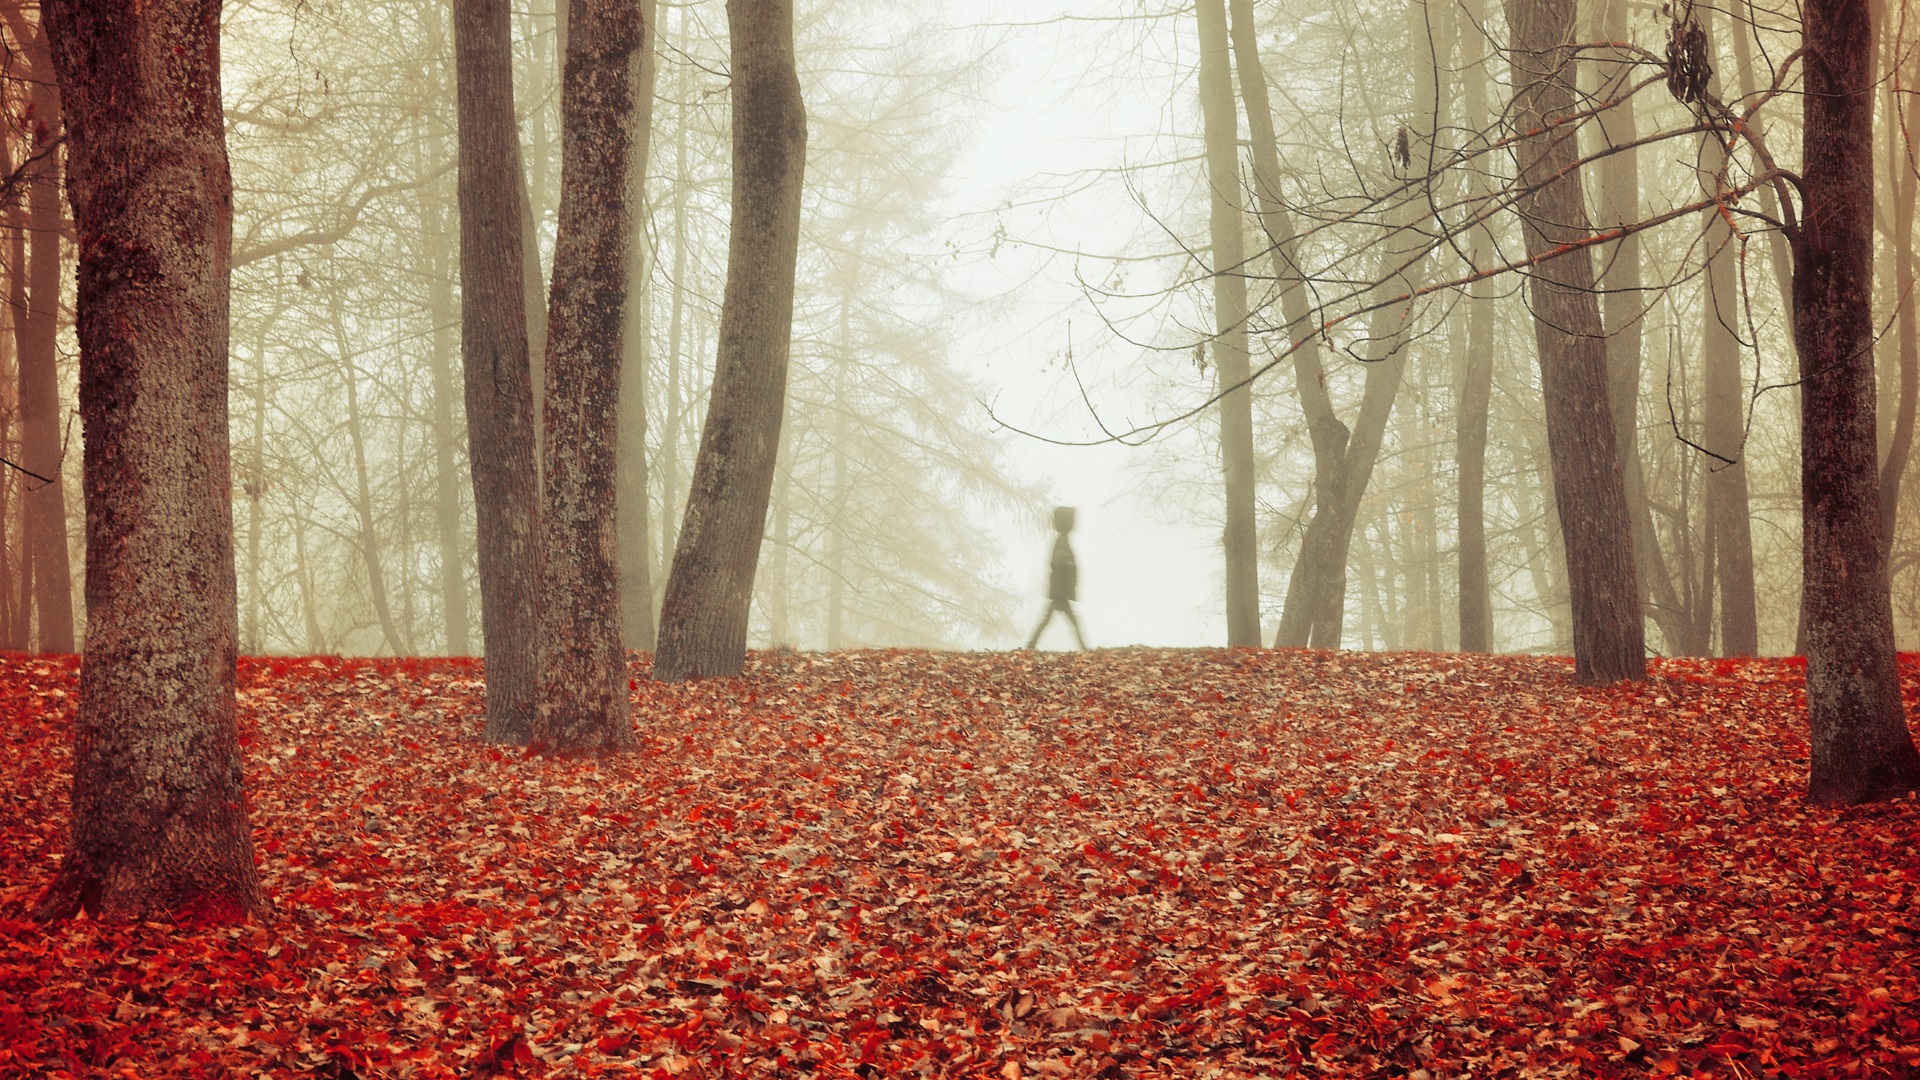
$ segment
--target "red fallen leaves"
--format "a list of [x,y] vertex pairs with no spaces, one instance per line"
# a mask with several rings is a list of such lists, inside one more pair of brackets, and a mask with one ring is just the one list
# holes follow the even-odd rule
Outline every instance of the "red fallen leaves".
[[1645,685],[1580,689],[1563,661],[1438,655],[1126,650],[1088,655],[865,653],[755,656],[742,679],[635,686],[641,753],[601,763],[528,758],[478,744],[480,677],[471,661],[248,660],[239,691],[258,843],[277,914],[261,925],[222,930],[29,924],[24,913],[49,880],[65,811],[73,665],[40,659],[0,659],[0,1076],[1275,1076],[1913,1076],[1920,1068],[1915,802],[1836,811],[1803,806],[1802,669],[1790,661],[1665,662]]

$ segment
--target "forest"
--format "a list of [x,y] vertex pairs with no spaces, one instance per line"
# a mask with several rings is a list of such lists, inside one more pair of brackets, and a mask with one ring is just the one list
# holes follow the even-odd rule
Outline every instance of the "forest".
[[0,1076],[1908,1076],[1920,1071],[1918,752],[1920,513],[1906,483],[1920,401],[1913,224],[1920,174],[1910,115],[1920,41],[1905,1],[1143,0],[1136,4],[739,0],[0,0],[0,714]]

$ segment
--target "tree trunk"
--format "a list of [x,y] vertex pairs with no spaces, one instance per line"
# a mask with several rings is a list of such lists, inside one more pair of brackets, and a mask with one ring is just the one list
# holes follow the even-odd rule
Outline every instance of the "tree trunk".
[[[1726,211],[1716,207],[1706,212],[1704,240],[1707,257],[1703,324],[1704,447],[1722,460],[1708,460],[1705,499],[1712,540],[1714,579],[1709,579],[1707,605],[1710,610],[1716,578],[1721,614],[1721,654],[1747,657],[1758,653],[1758,623],[1745,452],[1747,410],[1740,375],[1740,341],[1736,325],[1741,316],[1732,232]],[[1701,151],[1702,182],[1709,194],[1723,191],[1728,154],[1722,135],[1710,132]],[[1709,35],[1713,33],[1710,10],[1704,17]],[[1711,89],[1718,94],[1718,76],[1710,78]]]
[[647,380],[650,362],[649,280],[653,256],[648,245],[647,182],[657,64],[654,38],[659,0],[640,0],[639,7],[646,40],[637,52],[629,130],[628,201],[633,222],[627,259],[625,316],[623,322],[619,424],[617,520],[623,641],[632,648],[652,651],[658,638],[653,602],[649,476],[647,454]]
[[366,456],[362,414],[358,396],[358,376],[352,348],[346,329],[341,294],[335,292],[331,303],[333,328],[346,395],[347,411],[346,417],[352,457],[354,485],[354,508],[359,528],[358,548],[367,582],[368,594],[390,655],[401,656],[412,654],[410,645],[394,618],[379,549],[379,540],[374,513],[370,471]]
[[459,144],[458,180],[461,234],[461,330],[470,468],[473,480],[488,712],[483,737],[490,742],[524,744],[530,739],[533,721],[537,499],[534,423],[522,256],[522,169],[512,101],[510,10],[507,0],[466,0],[454,6]]
[[[0,492],[6,496],[0,517],[0,539],[6,539],[12,559],[0,567],[0,577],[5,577],[7,604],[0,614],[5,619],[3,647],[11,651],[25,651],[30,644],[31,546],[27,541],[24,514],[24,486],[32,480],[16,469],[5,469]],[[7,414],[5,455],[18,462],[25,437],[21,431],[18,388],[19,359],[24,354],[25,314],[27,307],[27,215],[18,205],[7,208],[6,221],[11,230],[8,267],[7,316],[13,344],[13,370],[7,373],[16,392]]]
[[[437,181],[422,187],[420,198],[423,257],[429,272],[428,304],[431,338],[429,357],[435,490],[434,507],[445,652],[460,657],[471,654],[469,605],[464,563],[467,547],[462,526],[455,452],[460,436],[454,421],[453,325],[456,314],[451,280],[454,272],[443,186]],[[415,143],[431,151],[418,166],[423,176],[430,167],[436,174],[447,150],[443,137],[426,138],[423,133]],[[432,35],[433,55],[441,55],[442,31],[436,21]]]
[[728,0],[733,81],[733,216],[715,373],[684,519],[665,593],[655,676],[666,680],[738,673],[743,663],[752,584],[764,528],[784,406],[806,141],[806,121],[794,59],[791,0]]
[[[1893,128],[1889,157],[1894,176],[1890,214],[1894,231],[1893,256],[1895,267],[1896,338],[1898,365],[1898,398],[1886,455],[1880,470],[1879,487],[1883,534],[1890,553],[1896,544],[1899,501],[1904,474],[1911,457],[1916,425],[1916,406],[1920,404],[1920,321],[1916,317],[1914,231],[1917,186],[1913,159],[1909,157],[1909,137],[1903,125]],[[1893,117],[1902,117],[1902,105],[1890,101],[1888,113]],[[1895,81],[1888,82],[1888,97],[1895,97]]]
[[560,206],[549,314],[544,396],[542,539],[537,708],[531,745],[546,752],[569,755],[613,752],[635,748],[622,635],[615,503],[622,349],[632,227],[628,179],[636,58],[647,30],[631,0],[572,0],[562,89],[563,151]]
[[[1631,532],[1609,394],[1605,341],[1589,254],[1583,249],[1542,262],[1530,281],[1555,492],[1567,556],[1576,678],[1585,684],[1645,678],[1644,629],[1633,562]],[[1517,149],[1522,194],[1518,200],[1528,254],[1537,258],[1590,234],[1572,134],[1547,125],[1574,111],[1573,0],[1505,0],[1513,50],[1515,124],[1524,137]]]
[[24,489],[26,533],[24,540],[32,561],[32,596],[36,617],[35,645],[40,652],[73,652],[75,647],[65,499],[63,444],[56,349],[60,305],[62,220],[58,154],[46,146],[61,129],[61,96],[53,76],[53,61],[44,24],[24,43],[32,63],[31,101],[35,116],[32,154],[41,155],[25,168],[29,209],[28,296],[19,340],[19,400],[22,424],[21,462],[26,469],[44,479],[28,476]]
[[[1369,357],[1360,409],[1351,432],[1316,401],[1308,409],[1317,462],[1333,460],[1336,446],[1341,463],[1340,476],[1316,480],[1323,491],[1306,530],[1281,617],[1275,644],[1338,648],[1342,642],[1348,556],[1359,511],[1378,457],[1406,365],[1406,327],[1411,313],[1410,300],[1379,308],[1368,318],[1368,338],[1374,343]],[[1409,126],[1409,152],[1416,178],[1427,173],[1433,139],[1439,74],[1425,0],[1413,0],[1405,10],[1408,46],[1415,83]],[[1401,201],[1387,212],[1389,238],[1379,250],[1381,273],[1376,297],[1409,296],[1417,285],[1423,260],[1415,255],[1423,239],[1414,224],[1427,205],[1418,188],[1424,181],[1414,178],[1401,193]]]
[[[1494,363],[1495,283],[1489,280],[1470,284],[1467,305],[1465,355],[1458,398],[1455,447],[1459,481],[1457,505],[1460,649],[1465,652],[1493,652],[1494,644],[1486,536],[1485,491],[1486,458]],[[1463,121],[1468,131],[1486,131],[1491,120],[1486,78],[1461,79]],[[1491,57],[1482,57],[1479,64],[1472,64],[1463,50],[1466,42],[1483,40],[1478,30],[1485,24],[1484,0],[1471,0],[1456,11],[1456,40],[1464,45],[1458,62],[1462,71],[1481,68]],[[1469,257],[1475,269],[1487,266],[1493,254],[1492,238],[1484,225],[1474,229],[1469,240]],[[1468,181],[1470,206],[1483,205],[1490,192],[1482,170],[1471,170]]]
[[[674,249],[667,348],[667,378],[664,425],[660,440],[659,472],[661,493],[660,546],[661,571],[654,579],[655,590],[663,590],[667,576],[665,564],[677,549],[680,443],[683,425],[682,361],[688,290],[686,286],[688,247],[687,227],[689,179],[686,96],[689,90],[685,64],[680,66],[680,75],[675,89],[676,111],[676,141],[674,183]],[[653,602],[656,615],[659,609],[660,597],[657,592]]]
[[37,915],[122,920],[169,917],[234,923],[263,908],[248,826],[235,712],[237,607],[228,440],[228,308],[231,196],[219,86],[218,0],[48,0],[45,11],[68,115],[69,182],[80,241],[77,329],[81,354],[80,399],[86,434],[83,475],[87,515],[87,637],[75,731],[71,846]]
[[1224,394],[1220,401],[1221,447],[1225,492],[1225,599],[1228,646],[1249,647],[1260,645],[1258,567],[1252,432],[1252,394],[1248,379],[1246,259],[1244,249],[1244,204],[1238,154],[1238,135],[1224,0],[1196,0],[1200,45],[1200,103],[1203,116],[1210,204],[1210,231],[1215,327],[1212,343],[1217,386]]
[[[827,548],[825,564],[827,599],[825,642],[828,650],[837,651],[846,648],[845,628],[847,512],[852,491],[848,445],[850,432],[849,373],[852,364],[851,313],[852,296],[850,290],[842,296],[838,307],[837,350],[834,363],[832,388],[833,434],[830,452],[833,464],[827,528]],[[856,251],[850,261],[857,266],[861,253]],[[848,279],[855,280],[856,269],[849,272]]]
[[[1288,589],[1281,625],[1274,646],[1310,644],[1314,601],[1307,599],[1307,585],[1325,558],[1316,555],[1327,545],[1326,531],[1345,501],[1346,454],[1350,431],[1337,417],[1326,386],[1319,340],[1311,319],[1311,301],[1299,260],[1294,225],[1279,192],[1280,165],[1266,75],[1259,54],[1252,0],[1231,0],[1231,32],[1235,64],[1248,118],[1256,200],[1291,344],[1295,382],[1315,459],[1315,506]],[[1294,623],[1287,623],[1284,611],[1295,611]]]
[[1802,383],[1803,606],[1807,637],[1807,690],[1811,736],[1810,802],[1846,805],[1891,798],[1920,787],[1920,760],[1903,713],[1893,637],[1891,602],[1875,463],[1875,408],[1872,364],[1871,273],[1873,188],[1871,51],[1873,36],[1867,0],[1809,0],[1804,10],[1804,210],[1794,237],[1793,322]]
[[[1643,324],[1648,302],[1644,299],[1640,235],[1635,232],[1601,248],[1599,283],[1602,295],[1610,399],[1631,531],[1638,597],[1644,615],[1653,617],[1670,651],[1685,637],[1678,621],[1684,617],[1654,527],[1638,440],[1638,420],[1643,362]],[[1604,101],[1621,100],[1596,115],[1596,127],[1604,147],[1631,147],[1640,135],[1635,101],[1626,95],[1638,75],[1637,54],[1628,49],[1609,49],[1601,54],[1600,98]],[[1613,228],[1641,220],[1639,150],[1628,148],[1611,151],[1599,164],[1599,226]],[[1630,41],[1630,0],[1602,0],[1599,37],[1614,42]]]

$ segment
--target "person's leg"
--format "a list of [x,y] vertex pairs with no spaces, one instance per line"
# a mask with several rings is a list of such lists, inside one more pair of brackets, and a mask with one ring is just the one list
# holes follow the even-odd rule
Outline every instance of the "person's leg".
[[1051,620],[1054,608],[1050,605],[1032,634],[1026,646],[1027,650],[1031,651],[1035,648],[1042,633]]
[[1070,624],[1081,651],[1087,651],[1087,646],[1076,614],[1070,603],[1061,608]]

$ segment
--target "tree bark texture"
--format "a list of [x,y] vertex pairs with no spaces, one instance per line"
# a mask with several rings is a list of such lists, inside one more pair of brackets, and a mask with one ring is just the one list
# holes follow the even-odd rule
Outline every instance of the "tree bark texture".
[[734,674],[742,668],[753,581],[769,502],[784,409],[806,147],[806,118],[795,65],[791,0],[728,0],[732,70],[732,222],[715,373],[683,520],[665,592],[654,675],[662,680]]
[[531,738],[535,688],[537,474],[535,466],[534,416],[522,258],[522,168],[513,108],[510,8],[506,0],[463,0],[454,7],[459,150],[458,193],[460,212],[461,340],[470,468],[473,482],[488,712],[483,737],[489,742],[524,744]]
[[1227,643],[1230,647],[1252,647],[1261,644],[1252,424],[1252,389],[1245,384],[1250,371],[1246,328],[1248,311],[1244,241],[1244,197],[1239,168],[1238,134],[1225,0],[1196,0],[1200,47],[1199,93],[1206,149],[1215,328],[1212,343],[1217,385],[1224,393],[1219,403],[1225,506],[1224,545]]
[[48,0],[45,11],[68,115],[69,189],[79,235],[78,323],[87,531],[87,636],[76,725],[71,846],[38,914],[61,919],[83,909],[95,918],[131,920],[161,915],[222,922],[239,921],[262,907],[248,824],[234,705],[237,619],[228,434],[228,315],[231,197],[219,80],[219,2],[206,0]]
[[1877,484],[1871,309],[1873,226],[1872,81],[1869,70],[1874,38],[1867,0],[1809,0],[1804,9],[1804,208],[1794,237],[1793,322],[1802,383],[1803,608],[1807,641],[1807,690],[1811,736],[1810,802],[1843,806],[1889,798],[1920,787],[1920,760],[1903,713],[1894,646],[1890,590]]
[[646,394],[650,362],[649,280],[653,257],[647,242],[647,176],[650,157],[655,82],[658,0],[640,0],[639,11],[646,39],[635,57],[628,174],[628,199],[632,223],[627,262],[626,306],[623,326],[618,461],[617,527],[620,558],[620,597],[624,640],[630,648],[652,651],[658,638],[653,601]]
[[57,341],[62,272],[59,155],[49,144],[60,134],[62,105],[47,28],[43,25],[25,42],[32,64],[33,145],[26,178],[29,219],[27,303],[18,340],[19,401],[22,424],[21,464],[42,479],[24,477],[25,546],[30,549],[36,648],[42,652],[74,652],[75,644],[63,461],[65,451],[58,386]]
[[635,747],[622,634],[615,502],[623,325],[628,284],[630,115],[634,105],[634,60],[646,30],[632,0],[571,0],[562,89],[562,179],[549,313],[545,378],[537,705],[531,745],[546,752],[566,755],[617,752]]
[[[1576,677],[1584,683],[1601,684],[1645,677],[1644,629],[1633,561],[1631,531],[1609,394],[1606,348],[1589,253],[1579,250],[1545,260],[1532,275],[1530,285],[1556,499],[1566,550]],[[1514,122],[1523,137],[1517,148],[1521,194],[1518,202],[1528,254],[1539,258],[1590,234],[1581,186],[1573,127],[1558,122],[1575,111],[1572,0],[1506,0],[1515,83]]]

